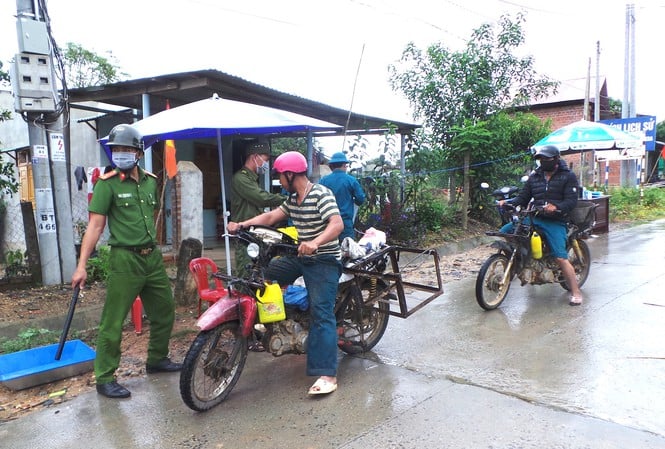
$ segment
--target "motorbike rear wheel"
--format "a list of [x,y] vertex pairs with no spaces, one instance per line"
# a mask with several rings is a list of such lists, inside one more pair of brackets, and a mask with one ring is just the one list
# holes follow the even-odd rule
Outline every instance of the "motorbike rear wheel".
[[383,300],[376,300],[377,293],[388,288],[387,284],[380,280],[374,280],[377,285],[372,285],[372,280],[366,279],[359,288],[354,284],[349,285],[342,293],[341,303],[343,307],[338,313],[338,347],[343,351],[349,354],[357,354],[371,350],[380,340],[384,334],[388,325],[390,305],[386,300],[397,300],[396,296],[389,292]]
[[[588,277],[590,271],[591,257],[590,251],[587,243],[583,240],[577,240],[582,256],[580,259],[572,246],[568,250],[568,259],[574,267],[579,288],[584,284]],[[564,280],[561,285],[564,289],[570,291],[570,288]]]
[[512,277],[510,277],[507,283],[502,285],[501,282],[504,277],[505,271],[509,261],[507,256],[501,253],[497,253],[492,255],[483,263],[478,274],[476,282],[476,298],[479,305],[486,310],[492,310],[497,308],[504,300],[509,290]]
[[210,330],[200,332],[189,349],[184,360],[180,377],[180,393],[183,400],[188,407],[196,411],[206,411],[222,402],[229,394],[237,382],[242,371],[247,357],[248,346],[247,339],[240,334],[240,327],[238,322],[226,322]]

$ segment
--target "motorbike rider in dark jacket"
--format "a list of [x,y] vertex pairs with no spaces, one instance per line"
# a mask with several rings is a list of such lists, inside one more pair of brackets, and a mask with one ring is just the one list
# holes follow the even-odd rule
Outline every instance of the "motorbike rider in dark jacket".
[[[566,284],[570,287],[571,295],[569,305],[580,305],[583,298],[577,282],[574,269],[568,258],[566,247],[567,231],[566,218],[568,213],[576,206],[578,197],[578,182],[575,174],[571,172],[564,160],[560,160],[560,150],[554,145],[547,145],[538,149],[534,156],[539,166],[530,175],[523,188],[515,198],[508,201],[512,204],[526,207],[533,198],[535,205],[544,206],[543,214],[534,217],[534,224],[538,230],[545,238],[562,271]],[[513,231],[513,223],[508,223],[501,228],[501,232],[509,233]],[[501,200],[498,205],[502,205],[506,202]]]

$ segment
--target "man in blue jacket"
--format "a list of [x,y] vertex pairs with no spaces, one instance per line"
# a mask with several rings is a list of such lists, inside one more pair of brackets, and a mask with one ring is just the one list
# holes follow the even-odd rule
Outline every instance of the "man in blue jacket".
[[347,167],[350,162],[342,151],[333,154],[328,164],[332,172],[320,179],[319,184],[327,187],[334,193],[344,225],[344,231],[338,236],[341,243],[345,237],[351,237],[353,240],[355,236],[354,227],[354,208],[361,205],[365,202],[366,196],[357,179],[353,176],[347,173]]
[[[576,277],[574,268],[568,259],[566,247],[567,229],[565,217],[576,206],[578,198],[578,183],[575,174],[570,171],[565,161],[561,160],[559,149],[553,145],[547,145],[537,150],[534,157],[539,164],[538,168],[531,173],[527,181],[516,198],[508,201],[514,205],[527,206],[532,198],[539,205],[544,205],[544,215],[540,215],[534,218],[534,223],[547,241],[560,267],[566,283],[570,287],[571,295],[569,303],[572,306],[581,305],[583,298]],[[513,224],[509,223],[502,228],[500,232],[511,232]],[[503,206],[503,200],[498,203]]]

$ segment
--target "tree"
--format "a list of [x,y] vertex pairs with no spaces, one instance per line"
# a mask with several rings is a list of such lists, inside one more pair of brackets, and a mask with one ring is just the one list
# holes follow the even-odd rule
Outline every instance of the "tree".
[[665,140],[665,121],[662,121],[656,124],[656,140],[660,142],[664,142]]
[[307,139],[304,137],[279,137],[271,140],[271,147],[272,155],[276,157],[287,151],[299,151],[305,156],[307,152]]
[[[486,182],[493,186],[514,185],[519,178],[531,170],[532,163],[529,153],[523,150],[549,133],[550,120],[543,122],[533,114],[520,112],[512,114],[502,112],[491,116],[486,120],[453,129],[454,136],[450,144],[452,148],[463,154],[471,154],[475,148],[483,148],[482,154],[476,156],[464,166],[469,168],[465,180],[464,191],[468,192],[469,204],[469,214],[486,222],[493,222],[496,218],[492,205],[493,200],[470,186]],[[462,218],[464,226],[466,218],[464,213]]]
[[425,54],[412,43],[407,46],[401,58],[402,70],[393,65],[389,67],[393,89],[400,90],[404,93],[414,109],[416,117],[424,119],[427,126],[447,144],[451,137],[449,131],[453,126],[462,126],[465,121],[475,122],[486,119],[490,115],[503,110],[527,105],[532,101],[556,91],[558,84],[546,77],[540,77],[535,73],[533,57],[517,57],[510,53],[524,42],[522,26],[524,18],[519,14],[514,22],[507,16],[502,16],[499,22],[500,29],[496,36],[491,24],[483,24],[473,32],[465,50],[461,52],[453,52],[440,44],[430,45]]
[[614,117],[621,117],[623,105],[622,107],[622,101],[618,99],[615,99],[610,97],[609,100],[609,113]]
[[[524,43],[523,16],[519,13],[514,21],[508,16],[502,16],[498,22],[499,29],[495,32],[493,25],[484,24],[474,30],[464,51],[451,51],[440,43],[431,45],[423,52],[411,42],[404,51],[398,65],[389,66],[390,78],[393,89],[402,91],[414,109],[414,117],[423,119],[434,144],[443,151],[447,159],[457,166],[464,164],[465,177],[470,175],[469,165],[474,158],[482,158],[487,146],[470,146],[468,142],[479,142],[476,138],[463,140],[465,144],[451,145],[452,139],[466,127],[473,126],[499,112],[526,106],[534,100],[556,91],[558,84],[544,76],[538,76],[533,68],[534,62],[532,56],[518,57],[511,53]],[[483,143],[493,146],[491,137]],[[468,191],[463,198],[466,203],[470,195]],[[451,182],[451,192],[455,191],[455,182]],[[463,210],[469,209],[465,203]]]
[[[14,175],[14,164],[10,161],[4,161],[4,159],[0,159],[0,213],[3,212],[6,206],[3,198],[5,194],[10,196],[18,191],[18,184]],[[2,62],[0,60],[0,84],[10,83],[9,77],[8,73],[4,71]],[[11,119],[11,111],[7,110],[0,110],[0,122],[6,121]]]
[[[9,85],[10,81],[9,74],[3,70],[3,64],[0,60],[0,85],[4,86]],[[0,122],[8,120],[11,118],[11,112],[7,110],[0,109]]]
[[64,59],[66,83],[68,87],[77,88],[102,85],[116,82],[128,76],[125,72],[120,72],[112,53],[108,51],[108,58],[99,55],[91,51],[86,49],[80,45],[68,42],[66,50],[62,51]]

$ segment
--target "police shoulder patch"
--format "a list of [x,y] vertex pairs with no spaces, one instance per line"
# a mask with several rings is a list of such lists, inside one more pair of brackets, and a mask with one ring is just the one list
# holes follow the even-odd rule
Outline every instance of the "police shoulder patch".
[[156,179],[158,178],[157,175],[151,172],[143,170],[145,171],[143,172],[147,175],[152,177]]
[[99,179],[104,180],[109,179],[119,174],[119,171],[117,170],[112,170],[99,176]]

